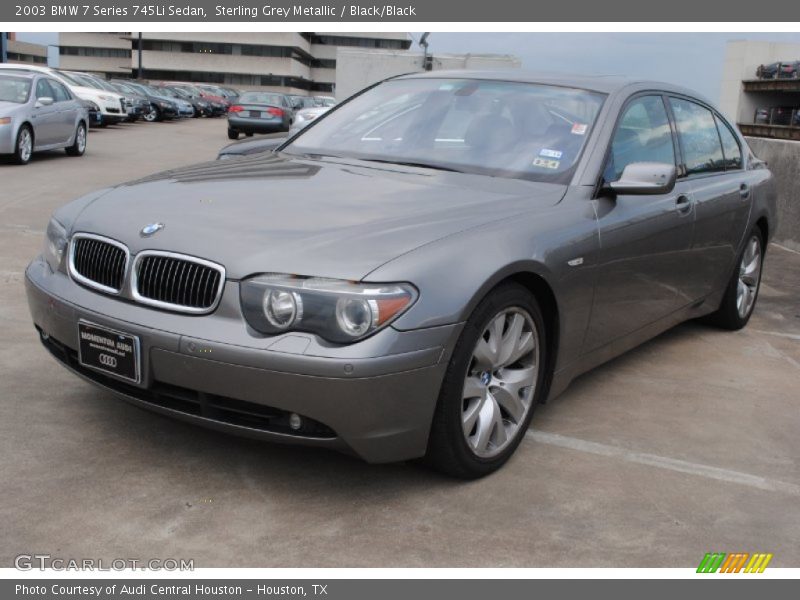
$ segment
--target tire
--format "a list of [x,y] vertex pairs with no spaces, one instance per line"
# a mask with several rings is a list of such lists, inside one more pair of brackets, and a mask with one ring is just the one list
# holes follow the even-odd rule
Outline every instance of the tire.
[[148,112],[144,113],[143,117],[145,121],[150,122],[154,122],[162,120],[162,116],[160,111],[157,106],[151,104]]
[[30,160],[33,152],[34,144],[34,135],[30,125],[24,125],[20,127],[17,136],[13,157],[15,163],[19,165],[26,165]]
[[738,330],[746,326],[754,310],[759,293],[765,252],[763,236],[759,228],[755,227],[749,234],[736,262],[719,309],[704,320],[709,323],[728,330]]
[[75,138],[73,144],[65,149],[67,155],[72,156],[82,156],[85,152],[87,140],[87,131],[86,126],[82,121],[76,129]]
[[252,137],[255,135],[251,132],[249,132],[245,134],[248,138]]
[[238,140],[239,136],[239,132],[230,128],[228,128],[227,134],[229,139],[234,140]]
[[[510,458],[525,435],[535,406],[542,399],[547,365],[547,343],[543,317],[535,297],[524,287],[515,283],[506,283],[496,288],[480,302],[466,323],[447,367],[434,416],[427,451],[423,462],[442,473],[464,479],[473,479],[485,476],[497,470]],[[498,349],[491,357],[484,351],[491,348],[493,340],[519,340],[510,347],[516,349],[509,354],[505,343],[495,344]],[[520,356],[503,366],[503,354],[509,359],[524,351]],[[523,343],[526,333],[531,337],[530,350],[527,342]],[[516,332],[518,319],[522,320],[518,338]],[[487,358],[482,366],[478,355]],[[471,390],[477,396],[468,396]]]

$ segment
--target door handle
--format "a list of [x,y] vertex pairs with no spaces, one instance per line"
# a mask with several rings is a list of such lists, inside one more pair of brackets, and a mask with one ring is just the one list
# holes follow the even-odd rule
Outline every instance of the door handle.
[[676,208],[678,212],[683,215],[687,214],[691,212],[692,206],[692,201],[690,197],[686,195],[682,194],[677,197],[676,202]]
[[748,198],[750,194],[750,190],[749,186],[745,183],[741,183],[739,190],[739,193],[742,198],[746,199]]

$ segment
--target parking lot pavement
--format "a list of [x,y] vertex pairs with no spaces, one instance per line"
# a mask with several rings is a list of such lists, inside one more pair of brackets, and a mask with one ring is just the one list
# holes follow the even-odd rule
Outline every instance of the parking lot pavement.
[[800,390],[800,255],[774,246],[768,251],[763,289],[755,315],[744,332],[724,332],[690,322],[579,379],[565,394],[537,411],[530,432],[512,461],[500,472],[484,480],[466,483],[445,479],[411,464],[371,466],[335,453],[259,443],[193,427],[136,409],[74,377],[55,363],[41,346],[30,322],[23,290],[23,268],[39,250],[48,216],[55,207],[87,191],[166,168],[213,158],[226,141],[224,120],[205,120],[123,126],[90,132],[88,156],[78,159],[57,154],[37,157],[26,168],[0,164],[0,282],[0,407],[0,566],[11,566],[15,554],[39,552],[66,558],[193,558],[196,566],[672,566],[695,567],[707,551],[774,552],[773,566],[800,566]]

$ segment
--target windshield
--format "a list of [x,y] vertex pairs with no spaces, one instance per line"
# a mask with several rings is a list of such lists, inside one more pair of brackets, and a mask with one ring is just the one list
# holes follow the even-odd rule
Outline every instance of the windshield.
[[419,78],[392,80],[379,85],[346,103],[300,134],[285,149],[286,153],[320,155],[422,166],[441,169],[542,181],[566,182],[573,169],[604,99],[602,94],[577,89],[535,84],[484,80]]
[[28,101],[31,87],[31,82],[28,78],[2,77],[0,80],[0,101],[3,101],[23,104]]
[[244,104],[248,103],[261,104],[266,104],[278,107],[282,106],[282,98],[279,94],[258,92],[245,92],[240,95],[238,102]]
[[57,71],[57,75],[69,83],[78,86],[86,87],[86,84],[78,80],[78,79],[63,71]]

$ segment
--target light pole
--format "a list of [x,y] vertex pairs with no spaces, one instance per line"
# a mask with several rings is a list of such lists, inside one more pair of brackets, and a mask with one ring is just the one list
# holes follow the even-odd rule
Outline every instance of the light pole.
[[431,32],[424,32],[419,41],[419,46],[423,48],[424,52],[423,59],[423,70],[428,71],[432,71],[433,64],[432,57],[429,56],[428,50],[429,44],[427,40]]

